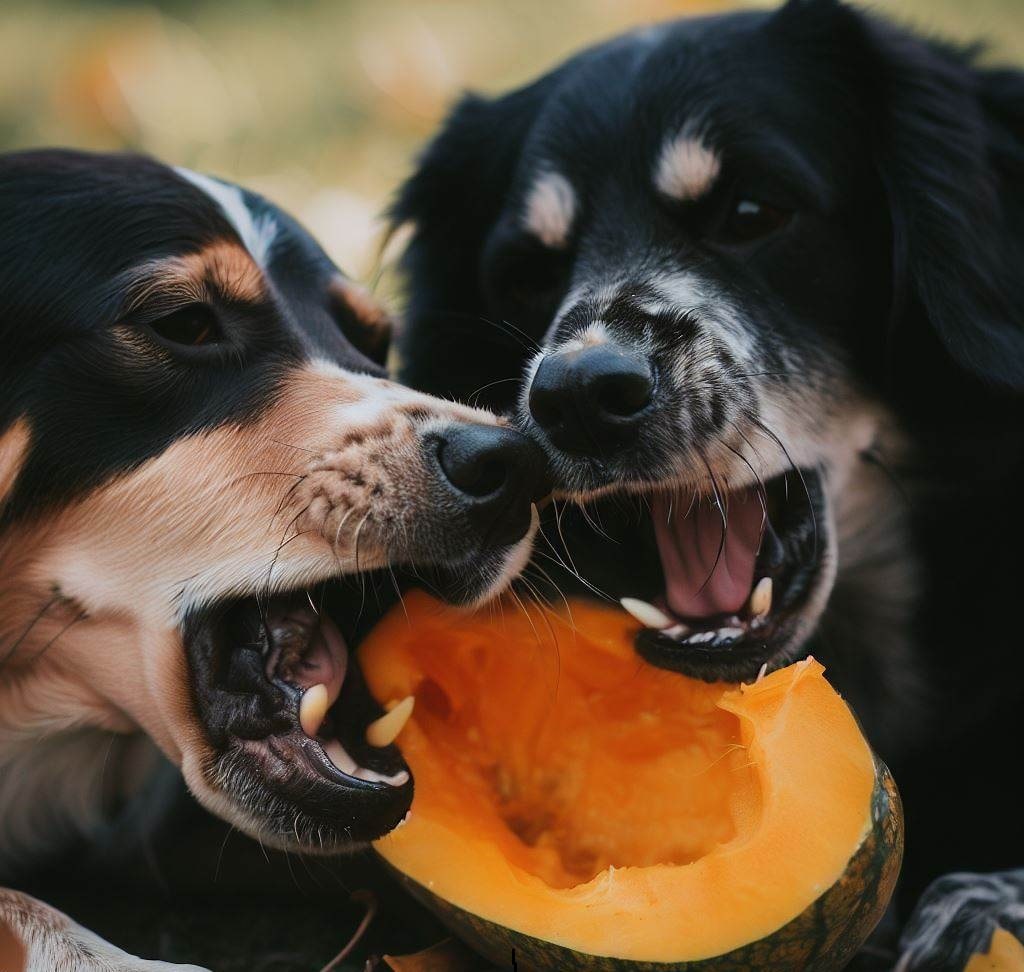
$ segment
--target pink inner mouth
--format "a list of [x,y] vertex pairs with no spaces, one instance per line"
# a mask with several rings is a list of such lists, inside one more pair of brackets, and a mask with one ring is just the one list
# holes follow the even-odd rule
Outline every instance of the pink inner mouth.
[[702,618],[720,614],[734,614],[740,611],[750,596],[754,580],[755,565],[765,525],[763,498],[754,487],[729,492],[724,501],[724,514],[713,498],[694,498],[690,493],[658,494],[652,497],[652,513],[657,543],[665,576],[667,606],[675,615],[686,618]]

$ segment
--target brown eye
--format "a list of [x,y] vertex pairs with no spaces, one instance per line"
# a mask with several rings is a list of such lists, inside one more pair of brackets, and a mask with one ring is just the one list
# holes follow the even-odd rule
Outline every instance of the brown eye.
[[741,198],[734,203],[720,234],[723,242],[737,244],[748,243],[767,236],[786,225],[793,215],[791,211],[783,209],[749,198]]
[[222,338],[216,315],[210,307],[196,303],[178,309],[149,323],[149,328],[165,341],[184,346],[196,347],[218,343]]

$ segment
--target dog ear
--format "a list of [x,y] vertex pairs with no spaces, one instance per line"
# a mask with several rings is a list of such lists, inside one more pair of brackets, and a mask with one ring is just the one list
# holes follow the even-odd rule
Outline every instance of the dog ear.
[[393,330],[393,321],[385,307],[375,299],[365,287],[339,274],[328,288],[330,310],[344,336],[358,351],[375,364],[385,366]]
[[411,222],[413,231],[401,263],[410,295],[399,339],[399,353],[403,380],[432,394],[466,396],[486,381],[495,360],[515,362],[518,346],[494,348],[492,342],[509,340],[503,331],[481,324],[484,303],[481,291],[479,265],[485,241],[505,205],[524,142],[549,85],[549,76],[527,87],[493,100],[469,93],[454,107],[439,133],[421,155],[416,170],[400,190],[389,214],[394,228]]
[[917,339],[913,320],[922,318],[958,366],[992,387],[1024,391],[1024,286],[1021,273],[1024,230],[1018,205],[1011,200],[1010,181],[1019,186],[1024,164],[1024,75],[1014,72],[985,72],[972,65],[974,52],[930,43],[866,17],[862,22],[867,36],[869,83],[878,96],[872,112],[877,124],[875,158],[888,200],[893,231],[893,310],[890,322],[890,349],[912,352]]

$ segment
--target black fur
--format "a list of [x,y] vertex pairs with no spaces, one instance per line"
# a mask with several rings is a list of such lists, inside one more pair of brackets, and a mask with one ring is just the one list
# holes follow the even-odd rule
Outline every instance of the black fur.
[[[1015,617],[1021,581],[1024,381],[1024,72],[981,66],[977,51],[928,40],[833,0],[792,0],[779,9],[682,21],[619,38],[585,51],[525,88],[491,100],[468,94],[456,108],[395,200],[393,219],[416,225],[405,263],[411,292],[401,348],[405,380],[424,389],[511,409],[521,402],[523,368],[539,347],[555,347],[578,329],[581,302],[555,318],[568,291],[623,279],[643,284],[653,263],[695,273],[737,311],[766,366],[759,392],[781,397],[812,391],[826,405],[847,393],[879,401],[896,419],[911,443],[883,501],[908,511],[910,540],[897,551],[867,552],[859,573],[841,572],[816,633],[802,648],[826,659],[833,680],[852,700],[876,746],[893,765],[906,801],[909,842],[902,898],[905,909],[931,879],[949,869],[999,869],[1024,862],[1020,806],[1005,790],[1019,761],[1024,666]],[[677,206],[652,190],[651,171],[663,138],[697,117],[724,160],[722,176],[708,199]],[[563,172],[577,193],[577,211],[566,247],[548,248],[522,227],[525,194],[539,171]],[[714,228],[733,192],[759,197],[795,214],[783,229],[751,246],[722,245]],[[606,461],[601,486],[630,477],[657,479],[680,448],[680,432],[654,413],[641,454]],[[870,572],[895,555],[921,576],[922,591],[905,618],[886,614],[884,584]],[[627,545],[609,551],[593,538],[577,549],[576,565],[587,577],[642,577]],[[640,333],[629,312],[610,314],[617,341]],[[918,659],[907,671],[883,648],[893,637]],[[735,405],[745,386],[737,380],[726,388],[720,407]],[[578,492],[586,482],[566,460],[565,487]],[[653,354],[665,368],[672,353],[659,346]],[[865,450],[861,464],[885,460]],[[920,685],[923,709],[909,702]],[[713,423],[695,433],[714,439]],[[811,426],[817,415],[793,416]],[[666,325],[652,322],[662,342]]]
[[4,230],[0,245],[0,336],[5,352],[0,358],[0,429],[19,415],[30,419],[35,445],[0,516],[0,525],[79,493],[158,454],[184,433],[252,418],[275,398],[281,373],[313,349],[351,370],[382,374],[380,367],[359,354],[345,335],[352,315],[329,300],[328,285],[337,271],[321,249],[287,216],[252,194],[245,195],[251,208],[271,211],[278,227],[272,264],[266,269],[277,289],[278,301],[222,303],[215,309],[226,340],[189,356],[128,355],[113,331],[118,323],[143,329],[149,321],[143,313],[126,313],[126,289],[115,285],[118,275],[149,260],[192,253],[217,240],[237,238],[215,201],[170,168],[145,157],[50,150],[9,154],[0,159],[0,201]]

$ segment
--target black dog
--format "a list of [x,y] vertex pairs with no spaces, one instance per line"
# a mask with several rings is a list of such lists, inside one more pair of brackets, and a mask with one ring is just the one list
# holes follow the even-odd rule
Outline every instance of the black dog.
[[[275,847],[316,853],[349,850],[394,828],[410,807],[413,784],[396,748],[369,746],[364,727],[379,714],[347,649],[373,609],[364,609],[366,575],[410,565],[455,601],[477,601],[502,588],[528,559],[535,526],[531,500],[546,490],[538,447],[486,413],[410,391],[387,381],[377,360],[386,348],[385,317],[294,221],[264,200],[235,186],[138,157],[48,151],[0,157],[0,700],[0,881],[30,880],[39,867],[136,819],[152,824],[166,795],[161,768],[175,765],[200,803],[234,826]],[[0,887],[0,969],[15,972],[170,970],[126,954],[32,897]]]
[[[549,454],[565,496],[586,503],[545,528],[558,556],[599,593],[619,598],[647,626],[636,646],[650,661],[706,679],[746,679],[814,652],[855,707],[878,751],[892,763],[905,795],[909,842],[903,890],[903,913],[930,880],[948,869],[998,869],[1024,862],[1024,814],[1002,781],[1020,765],[1024,659],[1008,608],[1018,597],[1024,522],[1024,414],[1024,73],[978,67],[974,52],[927,41],[832,0],[793,0],[778,10],[693,19],[641,30],[585,51],[525,88],[493,100],[468,95],[455,109],[395,204],[394,219],[416,225],[405,262],[412,294],[403,349],[406,379],[419,388],[513,410]],[[985,950],[996,920],[1024,935],[1024,871],[997,881],[963,877],[935,886],[927,919],[906,931],[901,969],[953,967],[965,953]]]

